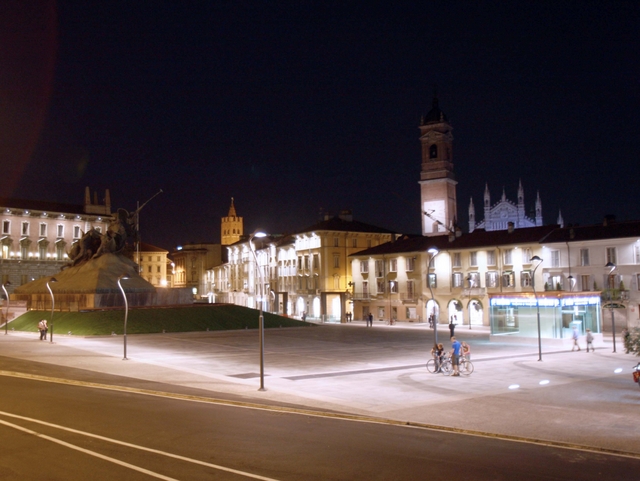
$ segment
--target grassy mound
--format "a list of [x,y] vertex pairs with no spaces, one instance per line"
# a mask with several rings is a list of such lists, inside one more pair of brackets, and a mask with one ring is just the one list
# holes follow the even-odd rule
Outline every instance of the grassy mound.
[[[233,305],[195,305],[193,306],[166,308],[137,308],[129,309],[127,323],[127,334],[139,334],[169,332],[213,331],[219,330],[257,329],[259,325],[259,310]],[[124,334],[124,309],[78,312],[54,312],[54,334],[67,334],[87,336],[92,335]],[[51,325],[51,311],[29,311],[9,323],[9,328],[18,331],[38,331],[37,326],[40,319],[46,319]],[[304,327],[312,324],[269,313],[264,313],[265,328],[291,327]]]

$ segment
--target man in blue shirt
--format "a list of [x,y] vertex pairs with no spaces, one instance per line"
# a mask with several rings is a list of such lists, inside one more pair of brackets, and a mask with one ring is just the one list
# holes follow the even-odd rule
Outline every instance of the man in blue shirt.
[[451,359],[454,372],[451,376],[459,376],[459,361],[461,349],[461,345],[459,341],[457,341],[455,337],[451,337],[452,342]]

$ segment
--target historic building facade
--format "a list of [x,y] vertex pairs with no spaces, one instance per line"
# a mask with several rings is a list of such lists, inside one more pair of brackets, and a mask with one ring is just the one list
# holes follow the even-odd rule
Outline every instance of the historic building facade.
[[323,220],[294,234],[283,236],[268,236],[264,238],[246,238],[228,247],[228,262],[208,271],[206,283],[216,302],[227,302],[256,308],[262,302],[264,310],[281,314],[331,322],[344,320],[347,312],[352,312],[352,279],[350,255],[355,252],[388,242],[394,238],[392,232],[381,228],[354,221],[350,212],[344,211],[338,216],[332,217],[327,215]]
[[490,191],[487,183],[485,186],[483,206],[484,218],[482,221],[476,222],[476,216],[473,198],[471,198],[468,211],[469,217],[469,232],[473,232],[476,229],[483,229],[487,231],[507,229],[510,224],[517,228],[521,228],[539,226],[543,226],[542,207],[540,196],[538,191],[535,203],[535,215],[532,217],[526,215],[524,196],[524,190],[520,180],[518,188],[517,204],[507,199],[504,190],[501,199],[495,204],[491,206]]
[[105,233],[112,219],[110,195],[107,189],[103,200],[99,202],[97,193],[92,196],[87,186],[83,205],[75,205],[17,199],[0,199],[0,225],[2,230],[0,240],[0,272],[2,283],[7,285],[8,292],[21,285],[43,277],[55,275],[69,260],[67,254],[81,238],[83,234],[92,228]]
[[137,254],[140,271],[141,276],[156,288],[163,287],[173,287],[172,270],[168,268],[168,251],[159,247],[146,243],[140,241],[139,250]]

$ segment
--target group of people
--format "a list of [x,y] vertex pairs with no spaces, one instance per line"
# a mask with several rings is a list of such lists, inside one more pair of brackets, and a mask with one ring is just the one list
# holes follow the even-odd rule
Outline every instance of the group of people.
[[[590,329],[586,329],[586,353],[590,352],[590,347],[592,352],[596,351],[593,345],[594,337]],[[574,326],[572,336],[573,341],[572,350],[573,352],[577,348],[578,351],[582,350],[578,342],[579,336],[578,330],[576,326]]]
[[[469,344],[464,341],[461,344],[453,335],[451,338],[452,343],[452,347],[449,353],[451,358],[451,363],[453,368],[453,372],[452,376],[459,376],[460,357],[463,356],[470,361],[471,351]],[[432,348],[431,353],[435,360],[436,364],[436,372],[441,372],[440,366],[441,366],[445,356],[445,350],[442,343],[438,343]]]

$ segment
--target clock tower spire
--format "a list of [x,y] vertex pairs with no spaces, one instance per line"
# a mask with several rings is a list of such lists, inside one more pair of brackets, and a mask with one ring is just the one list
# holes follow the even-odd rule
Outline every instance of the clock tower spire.
[[456,188],[457,182],[453,171],[452,152],[452,127],[444,113],[439,107],[437,97],[434,96],[431,110],[422,118],[420,126],[420,140],[422,147],[422,165],[420,178],[421,194],[422,228],[422,234],[426,236],[442,235],[452,231],[454,222],[457,217]]

